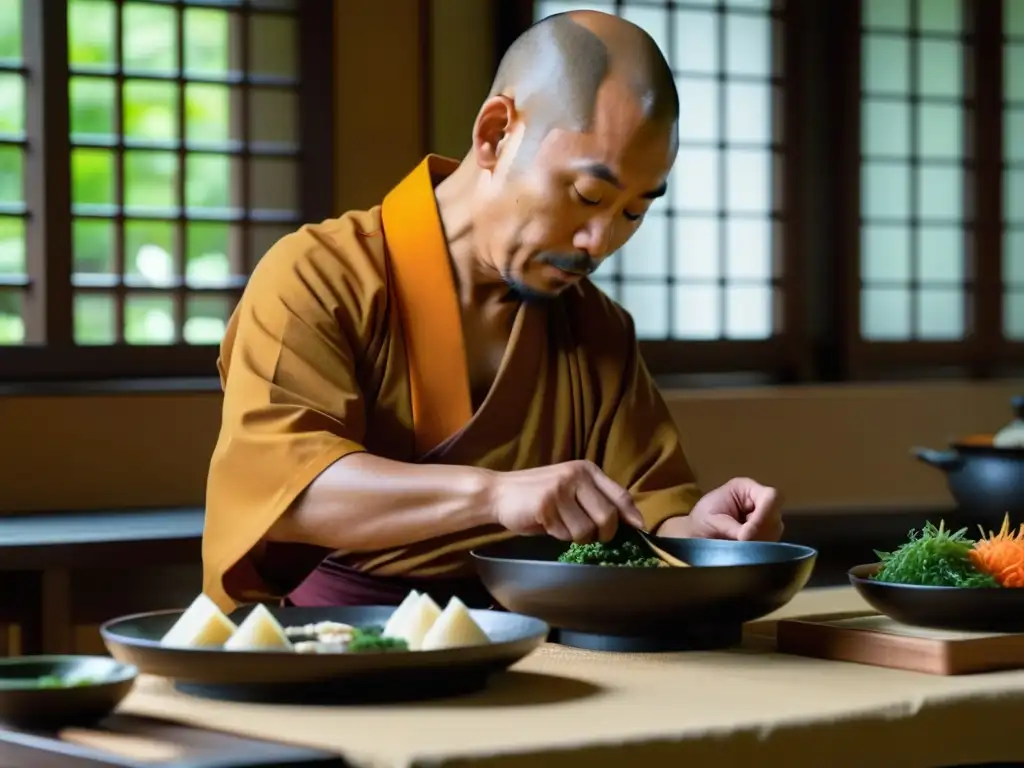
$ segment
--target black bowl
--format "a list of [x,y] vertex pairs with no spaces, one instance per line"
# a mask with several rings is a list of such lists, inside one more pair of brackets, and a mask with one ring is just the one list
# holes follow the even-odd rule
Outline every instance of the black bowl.
[[927,628],[963,631],[990,632],[1024,632],[1024,588],[964,588],[908,585],[878,581],[871,578],[881,567],[880,563],[859,565],[849,570],[850,583],[872,608],[894,620],[903,624]]
[[490,545],[472,553],[482,582],[498,603],[510,611],[538,617],[559,631],[554,639],[570,645],[606,650],[673,650],[730,645],[739,640],[743,623],[761,618],[789,602],[809,580],[818,553],[809,547],[782,543],[744,542],[698,539],[652,538],[660,548],[694,566],[689,568],[628,568],[558,563],[557,559],[568,545],[546,537],[523,537]]
[[[0,722],[22,728],[56,727],[95,722],[110,714],[129,692],[138,673],[135,667],[104,656],[55,655],[51,656],[29,656],[0,659]],[[47,677],[75,684],[48,684]]]

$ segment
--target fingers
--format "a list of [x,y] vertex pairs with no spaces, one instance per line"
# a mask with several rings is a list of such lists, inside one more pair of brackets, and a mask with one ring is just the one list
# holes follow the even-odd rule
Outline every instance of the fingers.
[[581,506],[571,489],[561,495],[559,503],[559,511],[562,522],[571,535],[573,541],[579,543],[588,543],[593,541],[598,534],[599,528],[597,522],[590,511]]
[[621,519],[634,528],[644,529],[646,524],[643,517],[628,491],[605,475],[596,465],[586,461],[585,466],[591,480],[598,491],[613,505]]
[[645,522],[628,492],[609,478],[591,462],[581,461],[563,465],[562,472],[567,468],[571,469],[570,474],[561,474],[556,486],[549,488],[550,494],[534,520],[549,535],[559,540],[586,543],[596,540],[606,542],[613,538],[621,521],[635,528],[645,528]]
[[744,524],[740,523],[737,519],[729,515],[721,514],[716,514],[708,517],[705,523],[712,534],[709,538],[713,538],[731,540],[741,540],[745,533]]
[[550,504],[545,506],[544,510],[537,518],[545,533],[558,540],[570,542],[574,541],[574,537],[564,522],[562,516],[559,505],[555,504]]
[[736,537],[737,541],[756,541],[775,542],[781,540],[784,529],[784,526],[781,520],[774,520],[757,523],[753,523],[748,520],[741,527]]
[[588,482],[582,484],[577,488],[575,496],[579,506],[594,524],[598,541],[609,542],[614,536],[618,527],[619,513],[614,504],[594,485]]
[[762,541],[780,541],[784,530],[781,512],[782,504],[782,496],[776,489],[752,483],[747,489],[747,494],[751,511],[747,513],[742,528],[737,537],[739,540]]
[[557,490],[544,506],[539,520],[545,531],[554,538],[577,543],[588,543],[593,541],[599,530],[598,524],[577,500],[574,486],[567,484]]

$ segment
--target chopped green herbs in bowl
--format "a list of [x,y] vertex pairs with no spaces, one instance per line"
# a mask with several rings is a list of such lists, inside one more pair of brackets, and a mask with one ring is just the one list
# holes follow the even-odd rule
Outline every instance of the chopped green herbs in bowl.
[[646,568],[663,567],[667,565],[659,558],[651,555],[649,550],[634,541],[621,539],[607,543],[595,542],[583,544],[573,543],[559,556],[558,562],[619,567],[633,567]]
[[939,527],[928,521],[920,531],[911,530],[907,541],[892,552],[876,552],[882,565],[872,578],[883,582],[923,586],[978,588],[994,588],[1000,586],[994,577],[977,569],[969,555],[977,542],[966,537],[967,527],[952,532],[945,528],[944,521],[940,521]]
[[666,563],[654,554],[635,530],[621,525],[613,538],[609,542],[572,543],[557,557],[558,562],[571,564],[637,568],[647,568],[668,567]]

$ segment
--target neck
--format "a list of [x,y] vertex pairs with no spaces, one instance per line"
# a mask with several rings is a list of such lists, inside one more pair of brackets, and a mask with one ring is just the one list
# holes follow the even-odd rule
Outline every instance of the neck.
[[480,311],[504,302],[508,292],[508,287],[498,270],[484,261],[475,243],[475,234],[472,212],[472,201],[479,185],[479,171],[471,157],[467,157],[460,164],[457,169],[435,188],[435,196],[452,264],[459,301],[464,310]]

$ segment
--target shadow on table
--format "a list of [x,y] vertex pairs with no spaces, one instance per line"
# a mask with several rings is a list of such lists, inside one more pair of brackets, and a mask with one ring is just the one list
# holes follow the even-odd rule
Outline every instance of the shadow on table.
[[202,698],[236,702],[317,706],[355,706],[401,704],[427,704],[433,707],[507,707],[549,705],[578,700],[603,693],[599,686],[571,678],[544,674],[510,671],[488,677],[461,674],[425,679],[412,677],[362,682],[358,680],[347,679],[328,684],[248,685],[216,686],[179,684],[175,686],[181,693]]
[[577,679],[553,675],[525,672],[510,671],[493,679],[487,689],[456,698],[430,702],[430,706],[459,707],[511,707],[559,704],[589,698],[603,694],[605,689],[597,685]]

